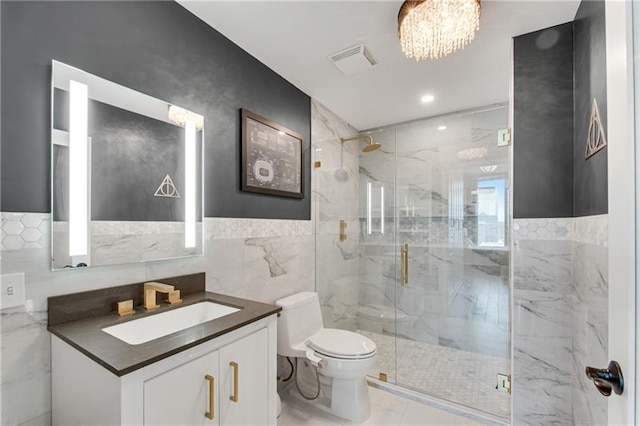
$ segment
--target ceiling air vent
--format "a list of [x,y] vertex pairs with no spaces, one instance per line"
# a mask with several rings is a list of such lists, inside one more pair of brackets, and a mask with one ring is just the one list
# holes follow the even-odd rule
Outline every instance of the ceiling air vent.
[[345,75],[348,76],[370,69],[378,64],[378,63],[370,50],[364,44],[360,44],[335,53],[329,56],[330,61]]

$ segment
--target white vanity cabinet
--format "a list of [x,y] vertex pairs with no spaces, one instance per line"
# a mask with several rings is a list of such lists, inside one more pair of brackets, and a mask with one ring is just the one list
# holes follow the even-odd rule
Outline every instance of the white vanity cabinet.
[[267,354],[268,342],[267,330],[263,329],[210,353],[144,382],[144,425],[172,424],[181,425],[262,425],[268,418],[268,358]]
[[169,424],[174,425],[220,425],[220,417],[216,410],[219,406],[219,389],[216,380],[219,376],[219,351],[210,353],[144,382],[144,425],[151,425]]
[[56,337],[52,335],[52,365],[53,425],[156,425],[276,425],[276,315],[265,318],[179,353],[119,377]]

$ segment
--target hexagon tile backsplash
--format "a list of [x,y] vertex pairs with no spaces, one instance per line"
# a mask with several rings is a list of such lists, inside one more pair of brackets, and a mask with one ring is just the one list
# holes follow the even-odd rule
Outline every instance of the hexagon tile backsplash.
[[[313,235],[313,227],[310,220],[283,220],[261,219],[213,218],[205,218],[205,227],[207,239],[244,238],[253,238],[277,236]],[[1,212],[0,241],[0,250],[4,251],[34,248],[45,248],[50,246],[50,213],[19,213]]]
[[513,230],[512,237],[516,246],[520,240],[542,240],[571,241],[594,244],[601,246],[608,246],[608,214],[569,218],[513,219]]
[[46,213],[16,213],[2,212],[0,215],[1,224],[0,229],[0,250],[4,251],[17,250],[28,248],[44,248],[50,246],[50,214]]

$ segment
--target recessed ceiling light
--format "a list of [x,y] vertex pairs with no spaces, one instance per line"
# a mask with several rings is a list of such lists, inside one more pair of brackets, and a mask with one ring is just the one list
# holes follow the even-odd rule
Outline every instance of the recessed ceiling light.
[[447,126],[442,125],[436,128],[439,130],[446,130],[447,128]]
[[429,103],[433,101],[435,99],[433,95],[425,95],[421,98],[421,102],[424,103]]

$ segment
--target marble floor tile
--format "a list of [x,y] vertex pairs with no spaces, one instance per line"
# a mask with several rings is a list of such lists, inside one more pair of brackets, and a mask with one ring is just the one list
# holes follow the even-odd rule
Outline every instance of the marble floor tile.
[[428,424],[439,425],[454,425],[458,424],[458,416],[450,413],[427,406],[417,404],[416,402],[408,406],[403,416],[400,424],[401,426],[408,425],[424,425]]
[[358,424],[381,426],[403,426],[416,425],[431,426],[466,425],[470,426],[483,425],[498,425],[487,420],[482,422],[465,416],[459,415],[406,398],[397,395],[374,387],[368,387],[371,404],[371,415],[366,421],[359,423],[347,421],[310,405],[291,395],[288,389],[280,392],[282,400],[282,412],[277,421],[278,426],[327,425],[335,425],[346,426]]
[[282,406],[281,414],[277,420],[277,425],[282,426],[313,425],[340,425],[344,424],[345,420],[330,414],[322,410],[304,402],[292,396],[289,392],[290,387],[279,392],[281,398]]
[[401,423],[404,416],[403,413],[398,412],[390,410],[374,410],[366,421],[360,424],[374,426],[384,426],[388,425],[393,426],[399,426]]

